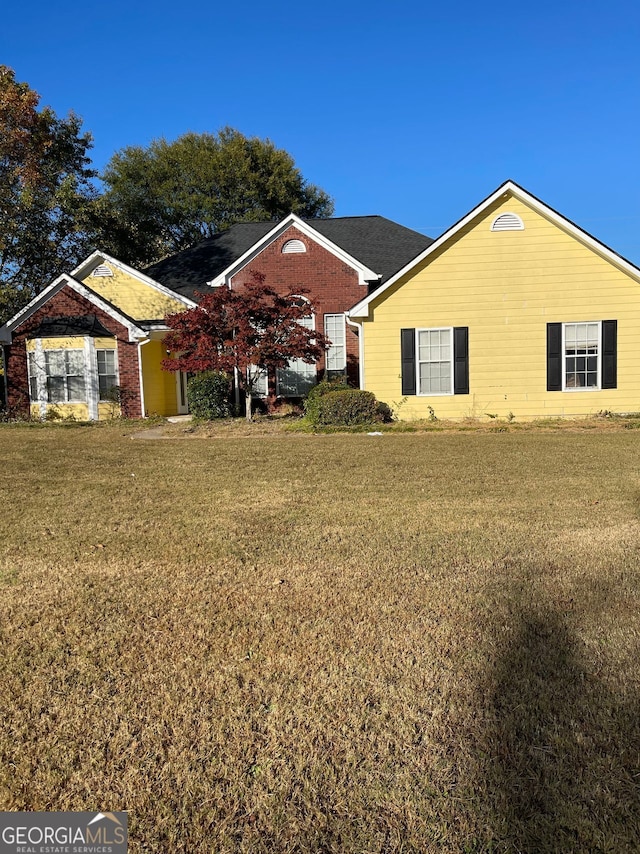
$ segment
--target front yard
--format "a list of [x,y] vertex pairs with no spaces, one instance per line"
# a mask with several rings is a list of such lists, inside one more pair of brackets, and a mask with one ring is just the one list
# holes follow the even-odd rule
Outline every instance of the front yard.
[[630,852],[640,850],[640,433],[636,430],[494,430],[348,436],[291,434],[259,427],[204,431],[176,425],[162,441],[132,441],[130,428],[1,426],[3,488],[0,573],[0,810],[128,810],[131,852],[579,852]]

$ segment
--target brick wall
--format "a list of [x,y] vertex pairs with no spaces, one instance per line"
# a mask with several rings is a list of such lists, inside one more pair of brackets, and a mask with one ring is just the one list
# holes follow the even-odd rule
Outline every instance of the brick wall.
[[12,345],[5,348],[7,385],[7,406],[12,410],[28,416],[29,410],[29,393],[27,359],[25,342],[45,317],[76,316],[87,314],[95,314],[100,322],[117,340],[119,375],[120,386],[123,392],[122,414],[128,417],[139,417],[143,415],[141,408],[138,351],[138,344],[128,342],[129,330],[68,286],[64,286],[22,324],[14,331]]
[[[280,236],[265,248],[246,266],[232,277],[232,287],[239,287],[251,279],[253,270],[263,274],[268,285],[280,292],[306,290],[308,297],[313,299],[317,309],[315,320],[317,330],[324,333],[324,315],[343,313],[368,294],[366,286],[358,284],[358,275],[353,269],[292,225]],[[358,386],[358,339],[352,328],[346,325],[346,338],[347,372],[350,383]],[[282,254],[282,246],[291,239],[301,239],[307,248],[305,253]],[[321,377],[324,370],[324,357],[318,364],[318,372]]]

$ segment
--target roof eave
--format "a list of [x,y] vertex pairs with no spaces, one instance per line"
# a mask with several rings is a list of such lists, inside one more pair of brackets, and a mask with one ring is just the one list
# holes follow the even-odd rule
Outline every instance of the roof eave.
[[10,320],[0,328],[0,342],[11,345],[13,337],[13,331],[32,316],[58,290],[67,285],[119,323],[128,330],[130,342],[135,342],[147,337],[147,333],[135,321],[71,275],[66,273],[61,275]]
[[402,268],[373,293],[366,297],[350,309],[348,317],[363,320],[369,317],[369,307],[373,300],[377,299],[403,276],[440,248],[445,242],[453,237],[469,223],[497,201],[501,196],[511,194],[571,234],[594,251],[634,278],[640,283],[640,269],[533,195],[512,180],[508,180],[448,229],[420,254]]

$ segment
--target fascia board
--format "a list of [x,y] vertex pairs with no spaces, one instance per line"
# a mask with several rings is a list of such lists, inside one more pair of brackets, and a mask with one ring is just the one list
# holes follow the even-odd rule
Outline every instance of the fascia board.
[[352,267],[358,274],[360,284],[365,284],[370,281],[379,279],[380,275],[357,260],[296,215],[290,214],[230,265],[213,279],[205,284],[211,287],[219,287],[228,283],[231,278],[255,258],[262,251],[288,228],[294,226],[309,238],[313,240],[342,261]]
[[179,294],[148,276],[113,257],[101,251],[96,251],[71,272],[71,276],[77,279],[86,276],[102,262],[108,263],[116,267],[123,272],[137,279],[141,282],[157,290],[161,293],[182,303],[188,308],[192,308],[196,306],[195,302]]
[[410,262],[373,293],[352,307],[348,313],[351,318],[367,317],[369,313],[369,305],[408,272],[434,253],[447,241],[453,237],[475,218],[497,201],[500,197],[509,193],[564,230],[607,260],[640,282],[640,269],[572,222],[512,181],[507,181],[440,236],[425,250]]
[[133,342],[147,337],[146,332],[131,319],[82,283],[69,274],[63,274],[36,297],[20,312],[0,329],[0,339],[5,343],[11,343],[13,330],[24,322],[31,316],[58,291],[67,285],[90,302],[95,305],[127,329],[129,333],[129,341]]
[[9,320],[0,328],[0,340],[4,343],[11,343],[13,330],[28,318],[58,290],[66,283],[67,276],[63,273],[49,285],[39,294],[31,300],[28,304]]

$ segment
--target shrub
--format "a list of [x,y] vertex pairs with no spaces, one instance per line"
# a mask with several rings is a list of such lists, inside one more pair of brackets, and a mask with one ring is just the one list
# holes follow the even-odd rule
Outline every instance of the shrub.
[[228,375],[222,372],[212,371],[207,371],[189,378],[187,385],[187,394],[190,412],[196,417],[208,420],[229,417],[232,411],[230,400],[230,381]]
[[345,381],[337,379],[332,380],[323,380],[312,388],[308,393],[304,403],[305,414],[312,424],[317,423],[319,402],[325,395],[337,392],[349,390],[350,388]]
[[313,425],[353,426],[384,421],[387,411],[390,417],[390,408],[384,404],[380,404],[371,392],[354,389],[346,389],[323,395],[317,399],[313,416],[306,412]]

